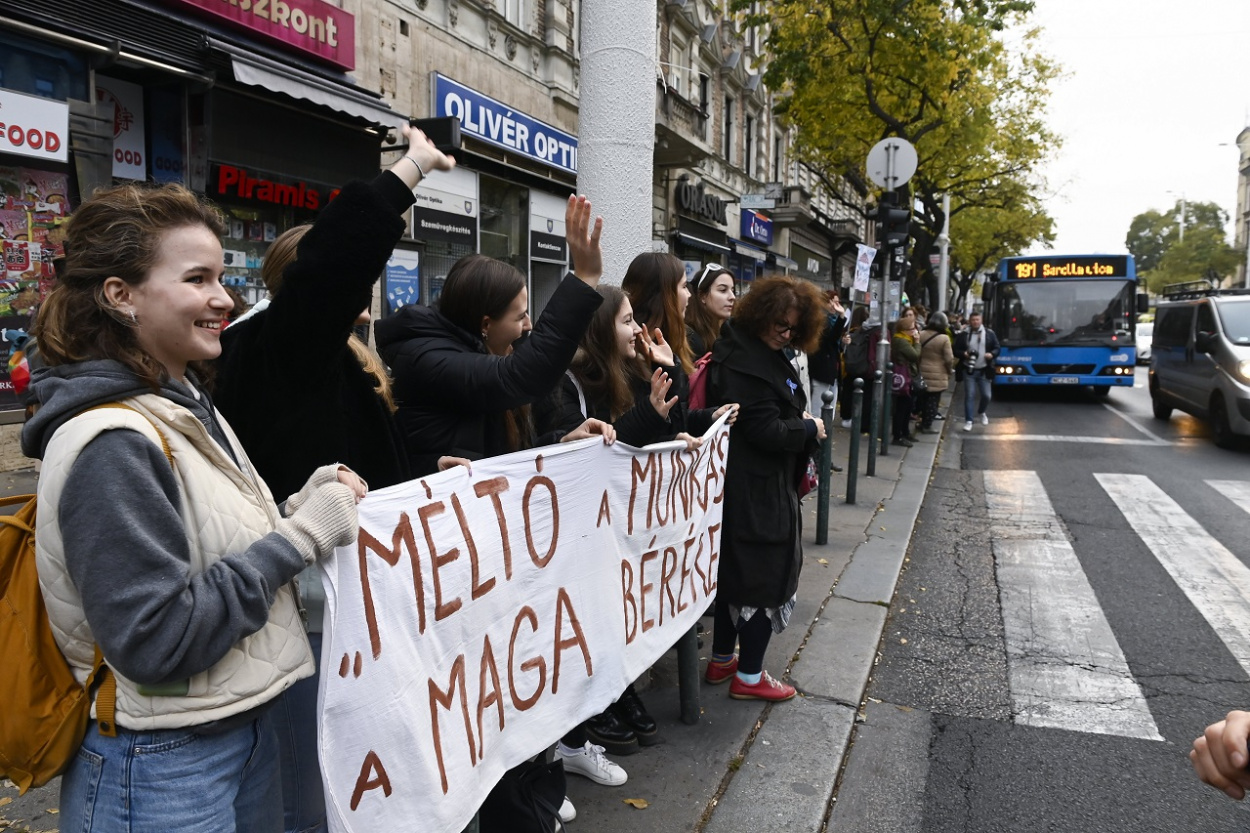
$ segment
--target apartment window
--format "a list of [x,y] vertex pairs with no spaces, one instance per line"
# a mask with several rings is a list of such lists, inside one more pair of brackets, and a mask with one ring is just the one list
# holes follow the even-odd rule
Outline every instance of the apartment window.
[[755,118],[749,114],[745,119],[744,144],[744,158],[743,167],[748,177],[755,177],[755,161],[754,156],[755,146],[754,142],[755,134]]
[[732,163],[732,158],[733,144],[732,140],[734,131],[734,108],[735,102],[732,97],[726,96],[724,103],[724,120],[722,142],[722,156],[728,162]]
[[780,135],[775,135],[773,144],[772,171],[771,182],[782,182],[782,173],[783,141]]
[[700,108],[705,114],[710,110],[710,78],[705,74],[700,74],[698,80],[698,87],[697,100]]
[[514,25],[518,27],[523,27],[524,5],[524,0],[503,0],[503,13],[506,20]]

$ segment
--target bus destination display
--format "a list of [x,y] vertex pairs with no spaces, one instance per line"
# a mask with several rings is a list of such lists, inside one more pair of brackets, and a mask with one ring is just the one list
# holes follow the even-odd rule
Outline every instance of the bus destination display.
[[1018,258],[1011,260],[1007,271],[1009,279],[1058,278],[1099,278],[1128,277],[1128,256],[1085,256]]

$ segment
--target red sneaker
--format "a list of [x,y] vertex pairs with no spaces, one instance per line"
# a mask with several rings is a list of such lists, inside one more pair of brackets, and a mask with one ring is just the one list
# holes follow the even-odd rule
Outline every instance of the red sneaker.
[[720,684],[727,681],[735,675],[738,667],[738,659],[735,655],[731,660],[726,663],[718,663],[709,661],[705,672],[705,679],[707,683],[714,685]]
[[796,690],[793,686],[776,681],[766,671],[762,673],[760,681],[753,685],[745,683],[735,675],[730,685],[729,696],[734,699],[751,700],[762,700],[776,702],[786,701],[796,696]]

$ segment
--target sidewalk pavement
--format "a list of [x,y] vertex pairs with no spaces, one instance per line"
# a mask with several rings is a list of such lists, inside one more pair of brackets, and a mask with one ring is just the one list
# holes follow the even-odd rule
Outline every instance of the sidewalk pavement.
[[[844,504],[848,473],[834,474],[827,545],[815,545],[815,500],[808,498],[804,524],[804,566],[790,628],[772,638],[764,668],[796,686],[800,696],[789,702],[768,705],[729,699],[727,687],[701,684],[702,720],[695,726],[680,723],[675,652],[671,652],[652,668],[650,687],[641,695],[660,726],[661,744],[615,760],[626,769],[630,780],[620,787],[604,787],[570,774],[568,792],[578,815],[567,827],[569,832],[648,833],[682,831],[717,833],[763,830],[817,833],[825,828],[836,784],[878,649],[889,607],[943,435],[921,435],[912,448],[891,447],[889,456],[877,457],[875,477],[865,477],[868,441],[862,437],[856,506]],[[835,430],[834,460],[846,466],[849,430]],[[710,656],[712,622],[708,616],[701,660]],[[624,800],[642,799],[643,810]]]
[[[814,544],[816,513],[814,495],[807,500],[804,524],[804,567],[790,628],[772,638],[764,668],[797,686],[800,696],[789,702],[770,705],[728,698],[728,685],[701,685],[702,717],[693,727],[680,723],[676,652],[670,651],[637,687],[660,727],[661,744],[617,760],[629,774],[628,783],[611,789],[570,774],[567,789],[579,817],[567,826],[569,833],[671,833],[678,831],[721,833],[766,829],[817,833],[824,829],[835,786],[878,648],[894,590],[943,435],[921,435],[912,449],[892,446],[889,456],[877,456],[875,477],[862,474],[868,455],[867,437],[861,438],[856,506],[844,503],[848,473],[833,475],[828,544]],[[58,829],[54,784],[20,798],[8,783],[1,784],[0,803],[0,830],[49,831]],[[0,475],[0,495],[34,493],[35,475],[33,471]],[[850,431],[836,427],[834,461],[846,466]],[[708,616],[701,659],[710,655],[712,621]]]

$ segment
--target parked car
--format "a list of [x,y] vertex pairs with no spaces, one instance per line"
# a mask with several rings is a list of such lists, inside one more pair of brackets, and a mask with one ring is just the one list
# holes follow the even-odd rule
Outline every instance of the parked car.
[[1140,365],[1148,365],[1150,361],[1152,352],[1152,340],[1154,328],[1153,322],[1148,322],[1144,323],[1138,323],[1136,327],[1136,343],[1137,363]]
[[1233,445],[1239,437],[1250,436],[1250,290],[1195,289],[1182,284],[1175,292],[1164,291],[1165,301],[1158,305],[1152,341],[1153,356],[1149,373],[1149,386],[1155,418],[1168,420],[1174,408],[1210,421],[1215,443],[1223,448]]

